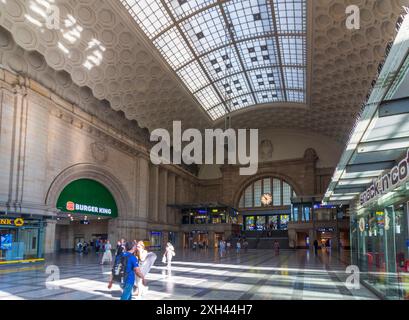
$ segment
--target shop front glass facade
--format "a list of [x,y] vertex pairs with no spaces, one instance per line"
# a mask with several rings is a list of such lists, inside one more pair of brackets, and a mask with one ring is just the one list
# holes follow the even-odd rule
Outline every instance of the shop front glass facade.
[[213,224],[238,224],[239,222],[238,212],[232,208],[203,208],[199,209],[182,209],[182,224],[198,225]]
[[288,230],[288,223],[290,218],[290,214],[280,214],[278,215],[248,215],[244,217],[244,230],[249,231],[255,231],[276,230]]
[[8,215],[0,215],[0,263],[4,262],[43,258],[44,234],[44,224],[42,220],[30,219],[24,219],[20,217],[11,217]]
[[377,200],[370,202],[364,207],[358,209],[351,219],[351,235],[352,255],[353,263],[360,268],[362,280],[385,296],[391,299],[402,299],[409,300],[409,241],[408,224],[409,202],[409,181],[405,184],[387,193]]

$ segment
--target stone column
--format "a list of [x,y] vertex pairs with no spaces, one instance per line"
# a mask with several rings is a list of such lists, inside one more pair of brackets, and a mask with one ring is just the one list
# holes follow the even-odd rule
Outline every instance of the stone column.
[[[168,191],[167,204],[175,204],[176,200],[175,192],[176,178],[175,174],[173,173],[169,173],[168,178]],[[169,224],[175,224],[175,213],[176,209],[175,208],[167,207],[167,220]]]
[[165,169],[160,169],[159,172],[159,222],[166,224],[167,222],[167,210],[168,188],[168,171]]
[[144,218],[148,218],[149,198],[149,186],[150,188],[149,180],[150,176],[149,167],[149,163],[147,159],[143,157],[139,157],[138,160],[139,162],[137,180],[138,196],[136,206],[137,204],[137,210],[139,217]]
[[289,242],[289,246],[291,249],[295,249],[297,246],[298,239],[297,238],[297,233],[295,229],[289,229],[288,232]]
[[158,210],[158,206],[159,184],[159,167],[157,166],[152,165],[150,168],[150,177],[149,182],[150,180],[149,189],[149,211],[150,211],[148,216],[152,221],[157,222],[159,221]]
[[213,231],[209,231],[208,238],[209,236],[208,241],[209,241],[208,243],[209,249],[214,249],[215,245],[215,232]]
[[182,204],[183,202],[182,196],[183,192],[183,186],[182,179],[180,176],[176,176],[175,187],[175,200],[177,204]]
[[5,201],[12,211],[17,210],[21,204],[23,200],[24,170],[25,166],[27,125],[27,114],[28,106],[25,88],[16,85],[13,93],[8,91],[2,90],[1,95],[0,117],[1,123],[0,129],[2,129],[0,133],[1,138],[0,145],[2,151],[0,155],[0,170],[3,175],[2,183],[6,188],[0,188],[8,198],[0,199]]
[[55,253],[55,237],[56,225],[57,221],[55,220],[46,220],[47,225],[46,226],[45,230],[44,247],[44,251],[43,249],[44,254],[50,254]]
[[314,242],[316,239],[316,235],[315,228],[309,230],[310,247],[310,251],[314,251]]

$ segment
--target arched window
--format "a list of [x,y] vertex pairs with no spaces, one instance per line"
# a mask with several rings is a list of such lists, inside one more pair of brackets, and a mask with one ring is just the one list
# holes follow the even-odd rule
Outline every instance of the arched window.
[[285,181],[281,179],[271,177],[267,177],[256,181],[247,187],[242,194],[240,198],[239,204],[239,208],[253,208],[262,207],[261,198],[262,195],[267,193],[272,195],[272,206],[287,206],[291,205],[291,198],[297,196],[292,186]]

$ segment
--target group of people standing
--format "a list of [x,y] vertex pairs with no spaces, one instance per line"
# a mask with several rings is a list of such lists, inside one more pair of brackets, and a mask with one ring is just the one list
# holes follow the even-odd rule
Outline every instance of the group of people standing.
[[[123,290],[121,300],[131,300],[133,292],[136,291],[136,296],[141,296],[148,291],[146,277],[157,258],[156,254],[147,250],[143,241],[135,241],[126,242],[125,239],[121,239],[117,244],[114,262],[108,288],[112,288],[113,282],[118,282]],[[171,267],[171,262],[175,254],[175,250],[172,244],[168,241],[162,262],[166,264],[169,271]]]
[[[109,257],[108,251],[110,254],[112,247],[109,241],[110,240],[99,239],[95,239],[97,240],[86,242],[88,241],[79,241],[76,245],[76,251],[81,254],[87,254],[94,249],[96,254],[103,253],[108,262],[112,262],[112,254],[110,260]],[[105,262],[101,261],[101,265]],[[104,254],[107,253],[106,255]]]
[[[219,255],[222,257],[223,256],[230,252],[232,248],[232,243],[230,240],[226,241],[223,239],[221,239],[218,244]],[[241,239],[241,237],[236,243],[236,253],[239,254],[239,252],[240,254],[242,247],[246,253],[248,249],[248,242],[245,238]]]

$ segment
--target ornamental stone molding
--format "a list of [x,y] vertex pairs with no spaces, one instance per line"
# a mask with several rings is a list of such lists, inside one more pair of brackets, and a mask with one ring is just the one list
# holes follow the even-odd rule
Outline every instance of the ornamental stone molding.
[[[0,24],[12,34],[16,43],[22,48],[28,51],[34,51],[31,61],[39,70],[46,67],[40,57],[45,57],[46,65],[59,72],[60,80],[59,84],[63,86],[69,84],[69,74],[77,87],[89,87],[93,95],[100,100],[107,100],[114,111],[122,110],[128,120],[137,120],[140,126],[152,130],[159,127],[170,129],[173,116],[195,128],[208,127],[210,119],[203,116],[188,92],[167,69],[163,62],[156,59],[143,42],[142,33],[136,31],[136,27],[130,17],[127,22],[118,11],[117,0],[59,0],[55,1],[43,0],[9,0],[0,2]],[[46,20],[38,12],[46,13],[46,5],[54,3],[60,12],[58,29],[47,29]],[[26,73],[28,67],[20,55],[7,55],[6,62],[15,72]],[[50,87],[56,86],[52,79],[47,78]],[[6,46],[0,39],[1,50]],[[198,117],[190,117],[193,112]]]
[[104,144],[100,142],[95,142],[90,145],[91,150],[91,154],[94,160],[99,163],[106,163],[108,159],[109,153],[105,145],[106,144]]
[[[133,140],[135,140],[144,145],[149,145],[149,134],[147,130],[140,128],[135,120],[129,120],[125,118],[122,112],[117,112],[111,109],[108,100],[101,101],[95,98],[91,90],[86,87],[80,87],[73,83],[70,75],[65,71],[57,71],[48,66],[43,56],[35,51],[29,52],[17,45],[8,31],[0,26],[0,65],[19,75],[23,75],[36,81],[57,95],[80,108],[88,114],[97,118],[113,127],[120,132]],[[20,86],[27,86],[29,80],[22,78],[18,84]]]
[[118,217],[132,211],[131,203],[132,203],[126,189],[118,179],[110,172],[108,168],[105,168],[88,163],[81,163],[69,167],[62,171],[52,182],[44,200],[45,205],[49,208],[55,208],[58,197],[64,188],[71,182],[80,179],[92,179],[101,183],[111,192],[117,204],[119,213]]
[[[223,126],[224,120],[213,124],[185,87],[125,10],[117,0],[55,0],[60,12],[61,29],[46,29],[44,20],[33,8],[45,9],[44,3],[52,3],[48,0],[0,0],[0,24],[12,34],[18,47],[1,30],[0,35],[0,54],[3,64],[18,73],[23,74],[34,71],[45,86],[57,91],[61,90],[73,101],[96,98],[104,101],[88,103],[89,108],[96,110],[101,105],[106,105],[97,112],[113,122],[117,116],[107,110],[122,111],[127,119],[137,121],[140,127],[151,130],[158,128],[171,129],[173,120],[181,120],[184,128],[197,128],[202,130],[213,126]],[[409,5],[409,0],[308,0],[308,18],[307,105],[276,104],[251,107],[232,114],[232,125],[236,128],[262,128],[266,127],[291,128],[324,135],[342,143],[346,142],[355,119],[376,75],[379,63],[383,60],[386,46],[394,38],[396,21],[402,12],[402,5]],[[348,30],[345,23],[346,19],[345,9],[351,3],[359,6],[361,14],[361,26],[359,30]],[[58,77],[53,77],[48,68],[52,68]],[[77,90],[73,90],[70,78],[75,85]]]

